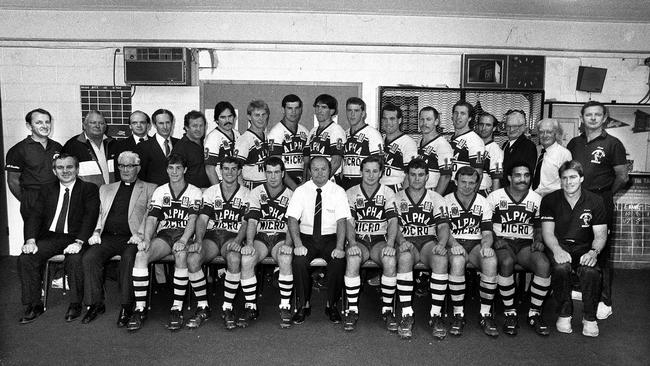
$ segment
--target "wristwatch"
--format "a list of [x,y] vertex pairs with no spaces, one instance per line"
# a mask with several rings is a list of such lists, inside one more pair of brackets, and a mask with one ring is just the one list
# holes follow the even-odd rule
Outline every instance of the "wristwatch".
[[598,249],[592,248],[591,251],[594,251],[596,254],[597,257],[600,253],[600,251]]

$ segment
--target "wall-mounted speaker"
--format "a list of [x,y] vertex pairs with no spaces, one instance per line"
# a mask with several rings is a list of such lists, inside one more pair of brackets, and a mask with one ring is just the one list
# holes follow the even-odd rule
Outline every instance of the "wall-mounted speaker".
[[579,68],[577,82],[576,90],[581,91],[600,93],[603,87],[607,71],[607,68],[600,68],[580,66]]

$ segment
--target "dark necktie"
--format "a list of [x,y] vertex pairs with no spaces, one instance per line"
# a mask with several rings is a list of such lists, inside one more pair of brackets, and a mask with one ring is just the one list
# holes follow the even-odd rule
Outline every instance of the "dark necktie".
[[541,168],[545,151],[545,149],[542,149],[537,161],[535,168],[534,176],[533,179],[532,188],[533,190],[537,189],[540,183],[541,175]]
[[321,192],[322,192],[321,188],[317,188],[317,192],[315,204],[315,210],[313,226],[313,236],[314,240],[320,240],[321,234],[322,209],[322,199]]
[[143,137],[140,137],[139,140],[138,144],[139,143],[140,143],[144,141],[145,141]]
[[66,187],[64,196],[63,201],[56,225],[55,230],[58,233],[64,233],[64,231],[66,219],[69,203],[69,188],[67,188]]
[[169,157],[171,151],[170,149],[169,140],[167,139],[165,139],[165,144],[164,142],[165,150],[165,156],[168,157]]

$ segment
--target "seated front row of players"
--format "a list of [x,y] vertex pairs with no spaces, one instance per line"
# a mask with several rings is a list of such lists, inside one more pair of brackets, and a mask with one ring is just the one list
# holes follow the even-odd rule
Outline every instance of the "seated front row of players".
[[[454,315],[448,332],[461,336],[465,322],[463,305],[465,288],[465,267],[467,260],[480,270],[481,327],[488,336],[498,335],[491,308],[498,281],[506,313],[504,333],[515,335],[517,331],[517,318],[514,309],[514,282],[510,279],[516,262],[533,273],[529,322],[538,334],[547,335],[549,330],[541,318],[541,308],[550,283],[549,262],[544,254],[539,229],[539,196],[529,190],[530,170],[526,163],[515,164],[506,172],[511,185],[490,194],[487,199],[475,193],[479,178],[477,172],[470,167],[460,168],[455,177],[458,189],[444,198],[425,188],[428,175],[426,164],[422,159],[412,159],[406,170],[409,187],[395,194],[379,182],[383,168],[381,159],[372,155],[362,161],[362,183],[348,190],[347,196],[352,218],[341,212],[336,222],[336,235],[329,235],[327,242],[333,246],[331,256],[337,265],[341,263],[342,232],[347,232],[347,268],[344,279],[349,306],[345,313],[345,330],[354,330],[358,318],[359,268],[369,257],[382,267],[382,316],[388,329],[407,339],[412,335],[413,315],[411,304],[414,265],[420,260],[431,269],[431,326],[434,337],[441,339],[448,333],[442,315],[445,294],[449,286]],[[270,252],[280,266],[281,326],[288,327],[291,323],[290,298],[293,286],[292,263],[293,241],[287,233],[286,217],[311,223],[310,233],[315,237],[316,205],[308,218],[300,210],[287,214],[292,192],[282,184],[284,168],[281,158],[269,158],[265,164],[267,182],[250,192],[236,182],[242,166],[237,159],[227,158],[221,168],[223,181],[203,192],[183,180],[184,162],[180,157],[172,156],[168,163],[169,184],[159,187],[154,193],[145,228],[145,238],[140,244],[133,272],[136,297],[136,310],[129,323],[129,330],[139,329],[144,319],[148,276],[147,264],[173,252],[176,262],[174,277],[174,299],[168,329],[179,329],[183,324],[182,305],[188,278],[197,297],[197,312],[185,325],[196,328],[210,317],[206,291],[206,283],[201,266],[221,254],[227,261],[226,283],[224,293],[224,321],[227,328],[244,327],[257,316],[255,266]],[[309,163],[315,187],[324,187],[330,183],[326,160],[318,158]],[[245,308],[235,323],[232,303],[240,282],[245,296]],[[337,322],[335,303],[336,291],[332,291],[328,307],[330,319]],[[315,253],[294,250],[306,266]],[[392,305],[396,290],[401,311],[399,325]],[[296,311],[292,321],[297,324],[305,320],[305,308]],[[303,247],[308,234],[297,225],[298,236]],[[303,289],[303,306],[308,306],[308,291]],[[301,205],[310,206],[313,200],[300,199]],[[349,222],[347,231],[338,224],[345,221]],[[329,199],[324,211],[332,211]],[[188,245],[194,233],[197,237],[193,244]],[[499,275],[496,281],[497,257]]]

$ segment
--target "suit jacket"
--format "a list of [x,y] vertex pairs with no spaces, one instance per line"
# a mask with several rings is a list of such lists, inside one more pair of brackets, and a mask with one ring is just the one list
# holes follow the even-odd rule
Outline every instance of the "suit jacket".
[[530,165],[531,181],[532,183],[532,177],[536,165],[537,157],[537,149],[534,143],[523,134],[517,138],[511,146],[505,147],[510,144],[506,141],[502,146],[504,153],[503,167],[504,175],[501,181],[501,186],[504,187],[508,185],[507,172],[509,168],[514,162],[523,161]]
[[[166,171],[167,165],[167,159],[162,149],[158,143],[154,135],[147,140],[137,145],[135,151],[140,156],[141,162],[141,169],[138,178],[146,182],[150,182],[159,186],[167,183],[169,179]],[[172,137],[171,139],[172,147],[180,140]]]
[[[134,184],[133,191],[129,202],[128,213],[128,221],[130,230],[133,235],[143,234],[144,223],[147,212],[148,205],[151,199],[153,192],[157,188],[155,184],[144,182],[138,179]],[[101,234],[115,197],[120,186],[120,181],[106,185],[102,185],[99,189],[100,209],[95,229],[95,232]]]
[[[68,233],[78,239],[86,242],[91,235],[99,213],[99,201],[98,188],[95,184],[86,182],[78,177],[70,196],[68,215]],[[48,232],[53,219],[56,215],[56,211],[60,189],[60,184],[58,180],[57,181],[43,186],[40,192],[39,198],[26,224],[25,231],[25,239],[33,238],[38,239]]]

